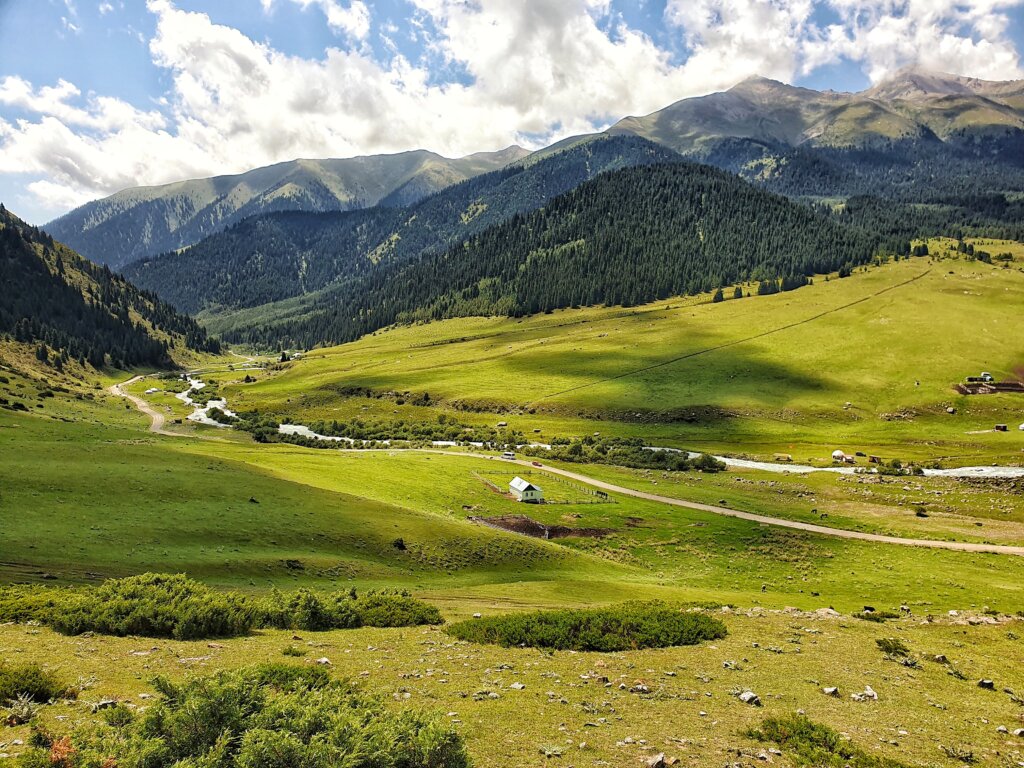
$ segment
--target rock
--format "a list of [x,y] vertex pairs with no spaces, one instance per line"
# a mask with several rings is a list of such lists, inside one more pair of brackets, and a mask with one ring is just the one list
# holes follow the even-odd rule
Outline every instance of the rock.
[[996,728],[997,733],[1005,734],[1009,732],[1006,726],[1001,725]]
[[315,660],[316,665],[328,666],[332,665],[331,661],[326,657],[322,657]]
[[510,688],[516,690],[522,690],[526,688],[525,684],[518,682],[510,684]]
[[92,705],[92,711],[95,712],[115,707],[119,702],[115,699],[104,699],[96,702]]
[[474,619],[477,619],[482,618],[482,614],[480,613],[474,613],[473,616]]
[[751,691],[747,690],[739,694],[739,700],[744,703],[754,706],[761,706],[761,701],[758,695]]
[[1013,735],[1019,737],[1024,737],[1024,728],[1020,728],[1013,731]]
[[933,657],[933,659],[936,663],[945,664],[949,663],[947,657],[943,654],[938,654]]
[[838,687],[823,687],[822,692],[826,695],[834,697],[840,697],[840,693]]
[[978,687],[987,690],[995,690],[995,686],[993,681],[989,679],[982,679],[977,682]]
[[870,700],[873,701],[878,701],[878,695],[868,684],[863,692],[852,694],[851,697],[853,700],[861,702]]
[[665,768],[666,764],[665,755],[664,753],[660,753],[653,756],[643,759],[643,765],[649,768]]

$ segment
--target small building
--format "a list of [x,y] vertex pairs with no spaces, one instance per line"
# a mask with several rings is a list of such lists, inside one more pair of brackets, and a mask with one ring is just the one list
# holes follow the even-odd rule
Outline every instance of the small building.
[[509,483],[510,492],[516,497],[517,501],[529,503],[540,503],[543,499],[543,494],[541,488],[517,476]]

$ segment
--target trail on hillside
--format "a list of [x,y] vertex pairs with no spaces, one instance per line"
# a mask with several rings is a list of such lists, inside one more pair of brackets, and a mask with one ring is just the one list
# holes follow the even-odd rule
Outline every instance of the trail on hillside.
[[133,403],[138,410],[150,418],[149,431],[155,434],[170,436],[185,436],[180,433],[164,430],[165,419],[164,415],[150,406],[146,401],[124,391],[123,387],[131,385],[146,377],[138,375],[126,381],[112,385],[107,389],[111,394],[128,400]]
[[[958,551],[1024,556],[1024,546],[1003,545],[907,538],[835,528],[736,510],[725,507],[694,502],[663,496],[609,483],[579,473],[544,465],[539,470],[551,473],[604,490],[649,501],[737,518],[772,526],[794,529],[832,537],[898,545]],[[497,460],[503,463],[515,464],[537,470],[532,462],[521,460]],[[430,451],[450,455],[460,455],[441,451]]]
[[831,308],[810,317],[749,336],[691,352],[664,361],[574,386],[557,392],[545,394],[533,402],[538,402],[612,381],[640,374],[712,352],[752,341],[801,326],[835,313],[874,299],[886,293],[913,283],[927,275],[932,270],[928,269],[920,274],[897,284],[889,286],[874,293],[843,305]]

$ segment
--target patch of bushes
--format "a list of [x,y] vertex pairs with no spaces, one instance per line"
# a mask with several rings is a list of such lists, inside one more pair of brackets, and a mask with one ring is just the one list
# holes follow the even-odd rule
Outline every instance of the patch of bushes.
[[479,643],[583,651],[616,651],[689,645],[725,637],[728,631],[721,621],[706,614],[659,602],[635,602],[601,609],[545,611],[498,616],[465,621],[449,626],[448,633],[459,639]]
[[586,436],[580,439],[553,438],[550,450],[539,448],[523,448],[523,454],[544,457],[549,459],[580,463],[600,463],[633,468],[673,471],[699,470],[705,472],[725,471],[726,464],[705,453],[691,459],[686,452],[646,449],[644,441],[638,438],[601,438]]
[[803,714],[766,719],[759,728],[748,732],[750,737],[763,742],[774,742],[787,752],[794,765],[818,768],[906,768],[905,764],[885,757],[871,755],[844,738],[837,732],[827,726],[812,721]]
[[183,575],[144,574],[122,579],[111,579],[94,588],[15,587],[0,591],[0,620],[19,621],[36,620],[64,634],[75,635],[90,631],[119,636],[134,635],[185,640],[243,635],[255,628],[275,628],[314,631],[363,627],[393,627],[444,623],[438,609],[401,591],[375,591],[359,594],[352,590],[321,595],[303,588],[288,596],[275,590],[266,598],[216,591]]
[[100,765],[242,768],[330,768],[334,766],[408,768],[468,768],[470,762],[460,735],[437,715],[411,711],[394,712],[356,689],[351,683],[334,680],[321,668],[266,664],[175,684],[163,678],[154,681],[162,700],[137,716],[79,731],[70,737],[45,742],[21,757],[21,768],[75,768]]
[[901,640],[897,638],[880,638],[876,640],[876,644],[883,653],[889,656],[900,657],[905,657],[909,655],[910,651],[909,647]]
[[856,618],[877,623],[884,623],[885,620],[899,618],[901,614],[886,610],[877,611],[869,610],[856,612],[851,615]]
[[73,698],[74,692],[69,685],[63,682],[54,674],[33,663],[27,664],[12,664],[0,661],[0,705],[25,697],[36,703],[42,703],[61,698]]

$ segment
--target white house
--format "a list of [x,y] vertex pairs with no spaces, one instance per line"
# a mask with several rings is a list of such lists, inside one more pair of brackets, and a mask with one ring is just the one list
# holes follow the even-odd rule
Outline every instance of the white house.
[[517,476],[509,484],[510,491],[516,498],[519,502],[538,503],[543,500],[543,496],[541,488]]

